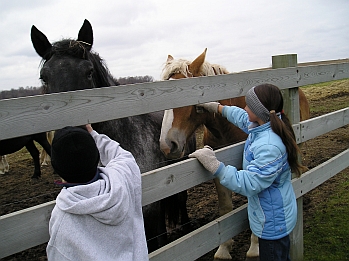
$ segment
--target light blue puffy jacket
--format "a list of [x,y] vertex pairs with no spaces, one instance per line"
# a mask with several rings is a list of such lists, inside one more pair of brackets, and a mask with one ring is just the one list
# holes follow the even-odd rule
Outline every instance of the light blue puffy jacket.
[[291,181],[291,173],[287,158],[286,148],[279,136],[273,132],[269,122],[260,126],[252,123],[248,120],[248,115],[246,111],[238,107],[232,106],[224,106],[222,113],[228,120],[249,134],[245,144],[243,159],[243,170],[238,170],[233,166],[225,166],[222,162],[214,175],[220,179],[220,183],[229,189],[248,198],[248,214],[251,231],[258,237],[269,240],[275,240],[284,237],[290,233],[296,225],[297,217],[297,211],[296,200]]

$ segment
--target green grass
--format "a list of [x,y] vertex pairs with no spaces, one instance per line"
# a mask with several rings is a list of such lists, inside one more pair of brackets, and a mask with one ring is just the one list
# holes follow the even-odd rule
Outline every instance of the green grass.
[[307,219],[307,227],[304,232],[304,261],[332,261],[349,260],[349,192],[348,194],[349,186],[349,181],[347,177],[344,182],[337,184],[336,192],[327,199],[318,205],[313,215]]
[[[336,177],[331,179],[331,185],[336,188],[334,191],[328,191],[327,188],[320,187],[316,197],[320,197],[313,210],[309,216],[304,216],[304,261],[334,261],[349,260],[349,169],[347,168],[336,175]],[[349,79],[316,84],[302,87],[309,101],[311,107],[311,111],[317,115],[321,115],[329,112],[338,110],[349,106],[348,91],[349,93]],[[327,102],[328,96],[334,97],[333,102]]]
[[[311,112],[317,114],[317,115],[326,113],[348,107],[349,103],[347,96],[349,92],[349,79],[338,80],[329,82],[314,84],[301,87],[305,94],[311,106]],[[334,102],[327,102],[330,97],[336,101]]]

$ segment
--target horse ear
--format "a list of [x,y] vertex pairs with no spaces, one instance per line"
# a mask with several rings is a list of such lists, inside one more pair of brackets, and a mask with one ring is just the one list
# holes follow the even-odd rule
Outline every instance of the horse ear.
[[46,36],[33,25],[31,29],[31,38],[34,48],[38,54],[40,56],[45,59],[47,59],[46,55],[51,51],[52,46],[50,42],[48,40]]
[[205,61],[205,59],[207,48],[205,48],[204,52],[195,59],[188,67],[189,71],[194,75],[192,76],[199,76],[200,71],[201,67]]
[[78,41],[84,42],[88,44],[87,49],[90,50],[91,50],[93,43],[93,32],[92,27],[90,23],[87,19],[85,19],[83,24],[79,32],[78,37]]
[[170,55],[168,55],[167,62],[174,60],[174,58]]

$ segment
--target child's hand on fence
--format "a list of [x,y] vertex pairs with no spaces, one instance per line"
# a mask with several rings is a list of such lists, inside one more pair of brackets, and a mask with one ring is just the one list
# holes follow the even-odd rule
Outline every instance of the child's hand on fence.
[[94,130],[93,129],[91,125],[92,124],[86,124],[85,126],[86,130],[90,133]]
[[190,154],[189,153],[189,158],[197,158],[202,165],[209,171],[213,174],[218,170],[220,163],[220,161],[218,161],[215,155],[215,153],[212,149],[212,148],[206,145],[204,148],[196,150],[196,151]]

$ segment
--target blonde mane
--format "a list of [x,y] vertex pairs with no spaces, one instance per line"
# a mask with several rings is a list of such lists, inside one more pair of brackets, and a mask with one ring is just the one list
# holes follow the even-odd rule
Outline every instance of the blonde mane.
[[[179,73],[184,75],[187,78],[192,77],[192,74],[189,72],[188,67],[191,63],[192,62],[184,59],[176,59],[178,60],[173,59],[166,62],[164,68],[163,67],[161,79],[164,80],[168,80],[171,76],[171,75]],[[201,67],[200,74],[202,76],[211,76],[215,75],[228,74],[228,70],[224,67],[217,64],[209,64],[211,63],[205,61],[202,65]]]

